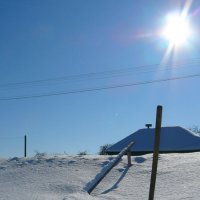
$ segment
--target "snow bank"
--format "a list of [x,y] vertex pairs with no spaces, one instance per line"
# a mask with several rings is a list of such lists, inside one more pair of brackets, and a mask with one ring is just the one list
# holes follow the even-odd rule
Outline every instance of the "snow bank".
[[[48,156],[28,158],[22,158],[0,159],[0,200],[75,200],[122,200],[120,199],[130,200],[134,199],[141,200],[148,199],[152,159],[152,154],[148,154],[143,156],[132,157],[133,166],[127,169],[127,157],[125,156],[119,164],[115,167],[110,172],[90,195],[83,190],[89,181],[93,179],[96,175],[113,157],[107,156],[60,156],[48,157]],[[155,200],[179,200],[186,199],[195,200],[199,199],[200,193],[199,186],[200,178],[199,174],[200,168],[200,153],[177,154],[163,154],[159,157],[157,181],[155,195]]]

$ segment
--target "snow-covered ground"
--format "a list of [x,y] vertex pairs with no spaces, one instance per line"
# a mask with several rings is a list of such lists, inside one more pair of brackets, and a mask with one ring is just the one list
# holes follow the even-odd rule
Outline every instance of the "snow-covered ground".
[[[142,156],[132,157],[133,166],[127,169],[127,159],[125,155],[122,161],[112,170],[90,195],[86,191],[89,186],[89,183],[113,157],[109,156],[50,156],[40,156],[29,158],[22,158],[0,159],[0,200],[88,200],[116,200],[128,199],[143,200],[148,199],[149,187],[152,162],[152,154]],[[155,199],[160,200],[198,200],[200,196],[200,153],[188,153],[186,154],[164,154],[160,155],[158,167],[158,172],[155,195]]]

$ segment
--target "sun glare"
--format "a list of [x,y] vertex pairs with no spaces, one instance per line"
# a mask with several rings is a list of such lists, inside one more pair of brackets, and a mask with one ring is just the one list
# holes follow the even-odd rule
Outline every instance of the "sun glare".
[[172,15],[167,16],[166,25],[163,31],[163,34],[164,36],[168,41],[171,46],[179,46],[185,43],[188,39],[190,35],[190,30],[189,23],[188,19],[184,16],[176,14]]

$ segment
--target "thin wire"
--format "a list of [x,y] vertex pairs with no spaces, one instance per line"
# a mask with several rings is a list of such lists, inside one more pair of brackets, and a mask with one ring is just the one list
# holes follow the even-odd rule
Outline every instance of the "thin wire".
[[109,86],[92,88],[77,90],[68,91],[51,93],[34,95],[20,96],[0,98],[0,101],[8,101],[13,100],[28,99],[37,98],[55,96],[62,95],[66,95],[80,93],[98,91],[112,89],[128,87],[140,85],[145,85],[155,83],[165,82],[170,81],[178,80],[191,78],[200,77],[200,73],[196,74],[195,74],[184,76],[175,77],[169,78],[161,79],[146,81],[131,83],[124,84],[114,85]]
[[0,137],[0,140],[10,140],[13,139],[11,140],[23,139],[23,137],[21,136],[17,136],[15,137]]
[[[153,72],[152,71],[142,71],[136,72],[139,70],[145,70],[148,68],[153,67],[160,66],[160,64],[153,64],[151,65],[144,65],[136,67],[131,67],[123,69],[111,70],[99,72],[94,72],[82,74],[78,74],[66,76],[52,78],[44,79],[29,81],[19,82],[3,84],[0,84],[0,87],[20,86],[25,85],[36,84],[48,82],[53,81],[61,81],[66,80],[77,81],[77,79],[85,79],[83,80],[92,79],[96,79],[103,78],[101,77],[95,78],[95,76],[109,76],[109,77],[102,77],[104,78],[109,78],[111,76],[112,77],[115,73],[115,75],[119,73],[130,73],[130,71],[134,70],[133,74],[134,73],[137,74]],[[185,66],[183,65],[187,65],[184,67],[187,67],[192,64],[192,65],[196,64],[200,64],[200,58],[197,58],[190,61],[191,62],[184,63],[184,61],[173,64],[167,65],[162,65],[161,64],[162,68],[167,67],[168,70],[170,66],[171,68],[171,69],[180,67],[181,65],[181,68]],[[167,69],[157,69],[158,71],[165,70]],[[193,62],[198,62],[196,63],[191,63]]]
[[[110,75],[102,77],[92,77],[88,79],[76,80],[75,80],[76,82],[83,81],[100,80],[110,78],[120,77],[135,76],[139,74],[144,74],[161,71],[171,71],[173,67],[173,70],[183,69],[184,67],[184,69],[189,67],[191,69],[193,67],[197,67],[196,64],[196,63],[188,65],[184,66],[182,64],[180,68],[180,66],[173,66],[162,69],[151,70],[151,69],[147,71],[143,72],[131,72],[126,71],[122,74],[118,74]],[[21,85],[6,87],[1,88],[1,86],[0,85],[0,89],[5,91],[6,90],[12,90],[21,88],[32,87],[40,87],[45,86],[45,87],[50,85],[49,83],[43,82],[43,84],[35,83],[38,85]],[[65,84],[66,86],[66,82],[59,82],[55,83],[56,82],[52,83],[55,87],[55,84]],[[75,81],[73,80],[64,80],[63,81],[67,81],[67,83]],[[200,62],[199,63],[200,65]]]

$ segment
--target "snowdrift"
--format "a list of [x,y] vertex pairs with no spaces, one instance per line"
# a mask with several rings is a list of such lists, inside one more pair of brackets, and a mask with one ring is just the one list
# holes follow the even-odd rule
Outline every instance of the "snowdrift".
[[[91,156],[45,156],[26,158],[19,158],[15,157],[10,159],[0,159],[0,200],[86,200],[133,200],[143,200],[148,198],[152,161],[152,154],[140,156],[136,156],[132,157],[132,167],[127,167],[127,158],[125,155],[118,165],[114,167],[111,171],[92,193],[92,196],[87,193],[88,182],[94,178],[98,172],[108,164],[116,156],[99,156],[95,155]],[[155,200],[181,200],[186,199],[195,200],[199,199],[200,193],[199,186],[200,178],[199,174],[200,168],[200,152],[195,153],[181,154],[161,154],[159,157],[157,181],[156,182]]]

